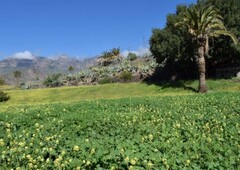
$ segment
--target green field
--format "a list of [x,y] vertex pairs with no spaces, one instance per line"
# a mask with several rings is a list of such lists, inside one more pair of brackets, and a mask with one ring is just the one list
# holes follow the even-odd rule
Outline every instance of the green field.
[[[11,100],[5,103],[1,103],[0,112],[0,169],[100,169],[229,169],[240,169],[240,101],[239,82],[231,82],[226,80],[216,81],[208,81],[211,91],[207,94],[198,94],[192,91],[197,88],[197,82],[186,82],[184,88],[180,83],[170,85],[160,86],[135,83],[127,84],[113,84],[97,86],[31,90],[9,90]],[[33,99],[34,95],[40,96]]]
[[[121,84],[119,83],[113,84],[100,85],[92,86],[68,87],[54,88],[39,89],[31,90],[15,90],[11,87],[2,87],[2,89],[10,95],[10,100],[2,105],[0,102],[0,106],[22,104],[37,104],[42,103],[63,102],[84,101],[88,100],[105,99],[116,99],[130,97],[156,96],[167,96],[189,94],[195,94],[194,90],[196,90],[198,85],[198,81],[191,81],[187,82],[183,82],[165,83],[161,85],[148,85],[144,83],[131,83]],[[209,80],[208,83],[210,92],[231,91],[240,91],[240,82],[232,80]]]

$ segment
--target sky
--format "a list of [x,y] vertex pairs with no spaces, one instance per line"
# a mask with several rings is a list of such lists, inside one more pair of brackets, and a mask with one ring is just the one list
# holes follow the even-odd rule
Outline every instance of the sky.
[[178,4],[186,4],[195,3],[197,0],[106,0],[1,0],[0,9],[0,60],[8,57],[23,58],[30,58],[36,55],[48,57],[56,56],[62,54],[68,54],[69,56],[82,58],[95,56],[100,54],[113,48],[120,48],[122,52],[130,51],[143,52],[148,46],[149,39],[153,28],[164,28],[167,14],[174,13]]

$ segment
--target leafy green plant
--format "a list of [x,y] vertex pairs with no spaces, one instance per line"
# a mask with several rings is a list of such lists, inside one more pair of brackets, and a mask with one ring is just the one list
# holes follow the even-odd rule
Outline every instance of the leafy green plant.
[[134,53],[132,53],[130,52],[127,57],[128,60],[132,61],[137,59],[137,55]]
[[113,82],[113,79],[110,77],[105,77],[101,79],[97,82],[100,84],[108,84]]
[[37,105],[30,106],[28,105],[5,107],[0,107],[0,163],[0,169],[119,169],[227,169],[239,169],[239,128],[240,116],[238,112],[240,108],[239,93],[212,93],[204,95],[171,96],[161,97],[128,98],[111,100],[105,100],[78,102]]
[[7,84],[6,83],[4,78],[0,77],[0,86],[3,85]]
[[61,74],[60,73],[58,74],[54,74],[50,75],[44,80],[43,85],[47,86],[48,87],[56,87],[61,86],[61,83],[60,78]]
[[4,102],[10,99],[10,96],[6,93],[0,90],[0,102]]
[[132,77],[132,73],[128,71],[125,70],[121,72],[119,76],[120,79],[125,82],[130,81],[131,81]]

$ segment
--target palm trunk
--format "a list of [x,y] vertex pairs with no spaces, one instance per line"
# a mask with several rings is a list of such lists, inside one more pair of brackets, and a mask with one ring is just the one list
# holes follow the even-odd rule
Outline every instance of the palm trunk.
[[198,64],[199,78],[199,90],[197,90],[201,93],[203,93],[207,92],[206,78],[205,73],[206,75],[206,65],[204,56],[205,52],[205,47],[206,39],[202,37],[200,38],[198,38],[198,47],[197,51],[198,55],[197,66]]

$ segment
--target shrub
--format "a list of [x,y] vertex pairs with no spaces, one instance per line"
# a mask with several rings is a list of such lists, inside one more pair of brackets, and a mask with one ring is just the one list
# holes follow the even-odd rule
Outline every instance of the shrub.
[[0,91],[0,102],[3,102],[9,100],[10,96],[6,93],[5,93],[2,91]]
[[100,79],[98,83],[101,84],[108,84],[113,82],[112,78],[110,77],[107,77]]
[[131,81],[132,77],[132,73],[128,71],[125,70],[121,72],[119,76],[120,79],[125,82],[130,81]]
[[130,52],[127,57],[128,60],[132,61],[137,59],[137,55],[134,53],[132,53]]
[[62,83],[61,82],[59,79],[61,75],[62,74],[51,74],[53,75],[49,75],[45,80],[43,83],[43,85],[47,86],[48,87],[56,87],[61,86]]
[[5,78],[0,77],[0,86],[3,85],[7,84],[6,83],[4,79]]

